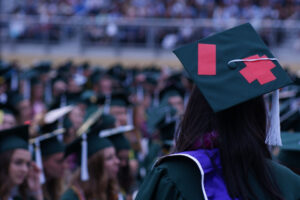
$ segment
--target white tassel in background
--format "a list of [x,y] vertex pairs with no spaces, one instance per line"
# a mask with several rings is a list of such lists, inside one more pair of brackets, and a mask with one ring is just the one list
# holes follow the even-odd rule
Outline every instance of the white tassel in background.
[[45,181],[45,177],[43,171],[43,167],[41,153],[40,146],[40,142],[41,141],[37,140],[35,142],[35,157],[36,163],[39,168],[41,171],[40,176],[39,174],[40,183],[43,184],[44,184],[46,180]]
[[273,92],[272,97],[272,106],[269,113],[269,127],[265,143],[272,146],[282,146],[281,136],[280,127],[280,122],[279,103],[279,90],[277,90]]
[[82,141],[81,145],[82,143],[81,150],[81,179],[82,181],[86,181],[89,180],[88,167],[87,161],[88,153],[88,148],[87,137],[86,133],[83,133],[82,136]]

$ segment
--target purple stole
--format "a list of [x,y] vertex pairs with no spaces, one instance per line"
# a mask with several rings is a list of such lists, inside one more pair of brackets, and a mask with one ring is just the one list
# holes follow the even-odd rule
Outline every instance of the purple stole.
[[192,160],[198,167],[199,171],[201,175],[201,185],[203,194],[205,200],[232,200],[227,191],[225,183],[222,176],[222,168],[220,158],[219,149],[199,149],[198,150],[182,152],[169,155],[162,158],[156,163],[158,163],[165,158],[170,157],[174,157],[181,156],[186,157]]

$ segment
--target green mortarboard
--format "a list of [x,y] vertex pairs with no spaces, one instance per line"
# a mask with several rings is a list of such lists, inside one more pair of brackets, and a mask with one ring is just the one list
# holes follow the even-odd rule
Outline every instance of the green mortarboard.
[[88,167],[88,158],[89,158],[100,150],[113,146],[111,142],[106,138],[100,138],[98,134],[94,132],[90,132],[87,134],[83,134],[78,138],[74,140],[71,144],[67,145],[65,156],[75,153],[77,156],[78,163],[81,167],[81,180],[86,182],[89,178]]
[[178,117],[176,117],[176,109],[171,106],[166,106],[159,110],[159,111],[156,116],[157,120],[156,124],[155,125],[158,130],[159,130],[161,139],[164,144],[171,146],[173,145],[173,141]]
[[115,126],[116,121],[115,117],[109,114],[103,114],[94,122],[96,123],[92,124],[90,128],[91,132],[95,132],[95,133],[100,131],[102,130],[114,128]]
[[[89,132],[87,135],[88,153],[88,157],[92,156],[92,155],[98,151],[108,147],[112,146],[112,143],[106,138],[100,138],[97,133],[99,132]],[[71,143],[72,144],[67,145],[66,152],[66,156],[71,155],[69,154],[76,153],[77,155],[81,155],[81,146],[82,138],[80,137],[76,139]]]
[[30,139],[30,143],[34,145],[35,148],[34,153],[34,158],[37,165],[41,171],[39,175],[39,179],[41,184],[44,184],[46,180],[44,175],[43,170],[42,156],[48,156],[52,155],[56,153],[64,152],[65,148],[64,144],[58,140],[58,135],[59,135],[65,132],[65,130],[63,129],[58,129],[54,131],[53,132],[44,134],[34,138]]
[[177,49],[174,52],[185,68],[191,78],[207,100],[214,112],[218,112],[259,96],[273,91],[286,85],[292,82],[287,74],[283,69],[251,25],[247,23],[213,35]]
[[34,69],[37,73],[41,74],[44,73],[48,73],[51,69],[51,62],[49,61],[42,61],[38,63],[34,66],[33,70]]
[[10,150],[19,149],[27,149],[27,151],[29,146],[28,139],[29,135],[28,130],[28,125],[21,125],[23,126],[18,126],[13,128],[0,131],[0,153]]
[[0,103],[0,111],[1,109],[4,113],[8,113],[11,114],[15,116],[17,116],[19,112],[17,111],[19,110],[15,109],[12,105],[5,103],[7,104]]
[[117,93],[113,93],[111,96],[111,101],[110,105],[113,106],[122,106],[126,107],[130,105],[130,103],[128,99],[128,94],[127,96],[125,92],[115,92]]
[[277,157],[279,161],[283,164],[288,166],[289,167],[295,168],[299,170],[300,170],[300,133],[287,133],[287,132],[281,134],[283,146],[281,148],[278,157]]
[[124,150],[128,150],[131,148],[128,139],[122,134],[129,131],[131,131],[135,128],[131,125],[127,125],[125,126],[120,126],[115,128],[107,129],[100,131],[99,134],[100,137],[107,137],[113,144],[116,149],[116,151]]
[[54,136],[52,137],[41,141],[40,145],[41,151],[42,156],[49,156],[54,154],[63,152],[65,151],[65,147],[64,143],[63,143],[56,137]]
[[98,103],[111,106],[121,106],[126,107],[130,105],[128,98],[129,95],[122,91],[118,91],[120,92],[113,92],[110,96],[104,95],[100,95],[98,99]]
[[97,97],[94,91],[90,90],[86,90],[88,91],[84,91],[80,96],[80,101],[87,105],[95,104],[97,101]]
[[290,108],[290,110],[282,115],[280,119],[281,125],[281,129],[284,131],[292,130],[296,131],[300,131],[300,113],[299,108]]
[[184,98],[184,89],[178,85],[177,84],[173,84],[171,85],[170,85],[166,87],[161,91],[159,95],[161,100],[162,101],[163,101],[169,98],[170,97],[176,96],[180,96],[180,97]]

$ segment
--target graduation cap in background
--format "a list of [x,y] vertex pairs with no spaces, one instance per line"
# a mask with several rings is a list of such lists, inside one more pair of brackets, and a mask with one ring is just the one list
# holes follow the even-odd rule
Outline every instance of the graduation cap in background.
[[106,138],[100,138],[98,134],[99,133],[92,130],[86,134],[83,134],[72,142],[71,144],[67,145],[65,156],[71,155],[71,154],[75,153],[77,156],[77,158],[80,158],[80,163],[78,163],[81,167],[81,180],[86,182],[89,178],[88,169],[87,163],[89,158],[97,152],[105,148],[107,148],[113,146],[113,144]]
[[114,92],[110,95],[99,95],[97,103],[104,105],[104,113],[109,113],[110,107],[113,106],[127,107],[131,104],[130,103],[128,99],[129,94],[124,91],[118,91]]
[[[210,36],[193,43],[174,50],[175,54],[181,62],[191,78],[204,96],[214,112],[219,112],[254,98],[273,91],[292,83],[287,73],[282,68],[276,59],[251,25],[247,23]],[[272,107],[271,116],[272,116],[270,130],[272,132],[276,132],[276,134],[268,134],[266,143],[273,145],[281,145],[279,121],[279,102],[277,100]],[[274,99],[278,99],[278,91],[274,93]]]
[[33,69],[39,74],[45,74],[49,72],[50,72],[52,63],[49,61],[42,61],[38,62],[38,63],[34,65]]
[[0,61],[0,84],[1,84],[5,83],[8,79],[9,78],[11,69],[12,69],[10,65],[9,64],[9,63],[2,61]]
[[28,142],[29,136],[28,125],[22,125],[20,126],[14,127],[9,129],[1,130],[0,133],[0,153],[2,153],[6,151],[18,149],[24,149],[29,150],[29,140]]
[[174,145],[174,138],[175,132],[178,122],[179,119],[177,115],[176,117],[176,109],[171,106],[167,105],[162,109],[160,109],[156,116],[157,116],[157,121],[155,125],[156,129],[160,130],[159,131],[161,140],[163,144],[169,147]]
[[278,161],[290,168],[300,170],[300,133],[292,133],[284,132],[281,134],[283,146],[280,149],[280,151],[277,157]]
[[134,126],[130,125],[126,125],[124,126],[119,126],[114,128],[101,130],[99,133],[99,137],[103,138],[106,137],[111,141],[116,149],[117,153],[118,152],[122,150],[130,150],[131,148],[129,140],[124,136],[124,133],[134,130]]
[[147,126],[149,130],[147,130],[151,133],[152,133],[157,129],[157,125],[163,120],[166,118],[170,119],[174,117],[176,113],[177,112],[175,108],[174,108],[166,102],[162,102],[159,106],[149,109],[146,114],[147,114]]
[[6,113],[14,115],[16,117],[17,117],[19,113],[17,109],[13,106],[11,104],[7,103],[6,104],[0,103],[0,110],[4,113]]
[[300,131],[300,109],[298,108],[290,108],[289,111],[288,111],[281,115],[280,119],[281,127],[282,130],[285,131],[293,130],[294,131]]
[[168,98],[175,96],[179,96],[183,98],[184,98],[185,91],[184,91],[183,87],[182,87],[178,84],[172,84],[167,86],[159,93],[160,102],[161,101],[167,101]]
[[46,157],[57,153],[63,152],[65,151],[65,147],[63,143],[58,139],[58,136],[64,133],[66,131],[63,129],[58,129],[52,132],[43,134],[37,137],[30,139],[30,143],[35,146],[34,147],[34,158],[37,165],[41,171],[40,176],[40,184],[44,184],[46,180],[43,172],[43,168],[42,157]]
[[106,74],[111,76],[111,77],[119,82],[123,82],[126,78],[126,71],[122,65],[120,64],[116,64],[112,66],[106,71]]

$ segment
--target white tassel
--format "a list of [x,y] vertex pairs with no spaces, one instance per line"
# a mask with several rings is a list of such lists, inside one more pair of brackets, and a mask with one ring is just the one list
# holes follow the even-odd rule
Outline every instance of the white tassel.
[[82,143],[81,150],[81,179],[82,181],[86,181],[89,180],[88,167],[87,161],[88,153],[87,148],[88,150],[87,136],[85,132],[83,135],[82,133],[82,141],[81,145]]
[[43,166],[41,152],[40,148],[40,144],[39,140],[36,140],[35,143],[35,157],[36,163],[39,168],[41,171],[40,176],[39,174],[40,183],[43,184],[44,184],[46,180],[45,181],[45,177],[43,171]]
[[272,97],[272,105],[271,109],[269,113],[269,128],[267,134],[267,136],[265,142],[266,144],[274,146],[282,146],[281,136],[280,131],[280,125],[279,106],[279,90],[277,90],[273,92]]

